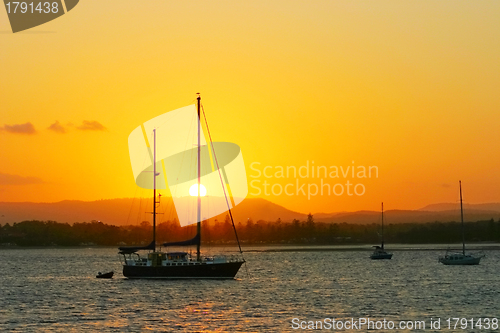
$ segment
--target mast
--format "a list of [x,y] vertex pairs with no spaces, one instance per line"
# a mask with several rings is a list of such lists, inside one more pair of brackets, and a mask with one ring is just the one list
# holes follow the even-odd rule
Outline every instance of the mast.
[[384,225],[383,221],[384,223],[383,216],[383,203],[382,201],[381,207],[381,211],[382,227],[382,239],[381,248],[384,249]]
[[201,181],[200,177],[201,171],[201,163],[200,159],[201,151],[200,141],[201,123],[200,110],[201,98],[198,92],[197,102],[198,122],[198,150],[197,154],[198,158],[198,186],[197,209],[197,248],[197,261],[200,261],[200,256],[201,234],[201,195],[200,197],[201,191]]
[[154,252],[156,252],[156,129],[153,129],[154,142],[153,149],[153,176],[154,174],[153,181],[153,234]]
[[463,250],[463,255],[465,255],[465,241],[464,224],[463,211],[462,196],[461,181],[459,181],[460,195],[460,202],[461,216],[462,232]]

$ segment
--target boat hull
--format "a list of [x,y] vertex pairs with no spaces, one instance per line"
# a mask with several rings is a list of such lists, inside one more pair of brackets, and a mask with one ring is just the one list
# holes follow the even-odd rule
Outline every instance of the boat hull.
[[374,254],[370,255],[370,258],[373,260],[392,259],[393,254],[391,253],[386,253],[380,254],[382,253],[376,253],[378,254]]
[[111,272],[105,273],[104,274],[100,273],[97,276],[96,274],[96,278],[109,279],[113,277],[114,273],[112,270]]
[[243,261],[237,261],[235,262],[202,264],[198,265],[159,266],[146,266],[124,265],[123,268],[123,275],[130,279],[141,279],[145,278],[156,279],[234,279],[239,269],[243,263]]
[[445,265],[477,265],[479,264],[482,257],[478,257],[466,256],[468,257],[456,258],[458,259],[453,259],[449,257],[445,257],[439,258],[439,262],[440,262]]

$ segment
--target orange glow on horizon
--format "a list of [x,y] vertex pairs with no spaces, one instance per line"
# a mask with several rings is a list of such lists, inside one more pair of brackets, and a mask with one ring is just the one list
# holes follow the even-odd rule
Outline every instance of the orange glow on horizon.
[[[241,147],[249,181],[256,180],[277,184],[275,190],[297,180],[290,177],[256,177],[250,165],[257,162],[262,167],[293,166],[297,168],[314,161],[315,166],[377,166],[378,178],[327,178],[330,183],[362,182],[365,188],[364,195],[316,195],[308,199],[305,195],[249,195],[266,199],[296,211],[308,213],[378,209],[382,200],[392,209],[416,209],[432,203],[456,201],[458,179],[464,182],[464,200],[470,203],[500,202],[500,165],[498,127],[500,120],[500,96],[496,91],[500,83],[500,3],[494,1],[446,3],[426,2],[417,3],[326,1],[221,2],[218,6],[201,1],[186,3],[155,2],[124,6],[117,0],[110,0],[105,3],[84,2],[63,17],[34,29],[37,33],[2,34],[0,64],[2,79],[0,93],[1,119],[0,201],[51,202],[65,200],[93,200],[136,196],[138,191],[133,179],[127,147],[127,137],[134,128],[157,115],[195,102],[196,92],[200,92],[214,141],[235,142]],[[15,133],[9,126],[32,123],[35,134]],[[9,30],[6,13],[0,10],[0,31]],[[321,184],[319,178],[299,179],[304,182]]]

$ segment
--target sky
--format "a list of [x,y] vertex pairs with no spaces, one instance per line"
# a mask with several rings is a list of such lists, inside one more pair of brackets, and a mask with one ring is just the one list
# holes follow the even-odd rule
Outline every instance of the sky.
[[[146,195],[135,186],[128,151],[128,135],[143,122],[168,111],[192,104],[200,91],[214,141],[236,142],[241,148],[246,169],[250,197],[261,197],[301,213],[378,210],[382,200],[386,209],[417,209],[431,203],[458,201],[458,180],[462,180],[465,203],[500,202],[500,131],[500,61],[500,1],[299,1],[293,0],[249,1],[160,1],[107,0],[103,1],[81,1],[73,10],[55,20],[23,32],[12,34],[5,9],[0,9],[0,201],[54,202],[64,200],[96,200]],[[280,168],[305,172],[305,165],[325,166],[329,174],[321,177],[281,176]],[[337,191],[312,194],[322,181]],[[372,178],[357,177],[359,170],[373,168]],[[355,167],[355,178],[347,167]],[[264,181],[270,184],[265,195]],[[338,177],[329,177],[335,169]]]

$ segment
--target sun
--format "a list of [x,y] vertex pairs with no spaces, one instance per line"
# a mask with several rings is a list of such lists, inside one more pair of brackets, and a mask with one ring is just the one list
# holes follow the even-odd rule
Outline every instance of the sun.
[[[198,184],[193,184],[190,188],[189,190],[189,194],[192,196],[198,196]],[[207,191],[204,185],[200,184],[200,196],[206,196],[207,192]]]

